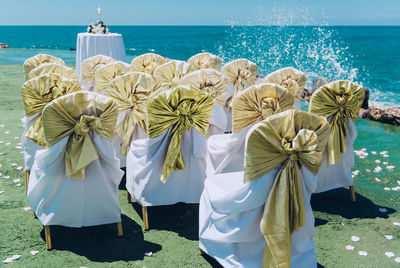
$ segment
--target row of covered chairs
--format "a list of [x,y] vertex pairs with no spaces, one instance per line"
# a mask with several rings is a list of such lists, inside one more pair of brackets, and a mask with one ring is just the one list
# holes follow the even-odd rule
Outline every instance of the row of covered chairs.
[[[148,229],[147,206],[174,204],[178,202],[200,203],[200,248],[225,266],[258,265],[262,259],[277,260],[276,249],[271,249],[266,230],[280,224],[269,220],[283,214],[275,201],[268,201],[272,192],[299,201],[292,206],[303,208],[299,212],[300,221],[286,229],[285,243],[292,241],[292,252],[286,243],[281,248],[290,251],[281,252],[290,262],[300,258],[309,261],[315,254],[312,238],[314,232],[312,211],[309,202],[311,193],[352,184],[351,169],[354,163],[352,145],[356,134],[353,123],[363,100],[364,91],[360,85],[347,81],[337,81],[323,86],[313,94],[309,110],[316,115],[292,109],[298,105],[299,90],[304,87],[306,77],[292,67],[273,73],[274,83],[265,82],[252,86],[240,80],[239,87],[231,86],[234,98],[220,98],[217,86],[225,82],[207,83],[217,71],[204,68],[198,71],[206,80],[191,73],[179,80],[178,86],[160,90],[156,79],[151,74],[131,72],[112,79],[106,89],[106,96],[91,92],[82,92],[78,89],[69,91],[56,83],[46,91],[42,83],[28,87],[34,80],[27,80],[22,90],[26,115],[30,115],[29,108],[39,106],[31,101],[32,96],[23,92],[36,92],[35,99],[43,92],[48,98],[41,102],[41,119],[36,128],[30,127],[24,135],[34,142],[30,131],[44,140],[43,146],[48,148],[40,150],[32,157],[34,161],[28,187],[28,200],[49,234],[49,225],[83,226],[120,221],[117,187],[122,176],[119,168],[121,156],[116,156],[116,151],[127,155],[126,164],[127,190],[143,208],[144,229]],[[232,113],[232,134],[212,135],[210,126],[217,101]],[[110,204],[99,207],[85,199],[93,197],[100,192],[85,193],[77,189],[97,179],[98,175],[94,170],[108,169],[100,179],[104,184],[99,191],[108,191]],[[266,223],[258,235],[252,224]],[[81,196],[73,201],[67,199],[74,192],[80,192]],[[96,222],[95,215],[109,215],[106,220]],[[334,183],[338,173],[346,182]],[[289,219],[293,223],[298,215],[290,214]],[[289,191],[284,179],[297,192]],[[71,213],[76,210],[81,212],[76,219]],[[269,202],[270,210],[262,209]],[[311,255],[307,255],[302,248],[307,248]],[[75,80],[67,88],[74,88]],[[186,79],[193,84],[184,84]],[[253,231],[250,237],[246,230]],[[123,230],[119,223],[119,234]],[[97,144],[100,139],[104,144]]]

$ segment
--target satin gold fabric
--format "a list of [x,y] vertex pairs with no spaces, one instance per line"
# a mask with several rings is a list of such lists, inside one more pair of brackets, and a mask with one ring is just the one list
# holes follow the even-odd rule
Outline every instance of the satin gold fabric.
[[156,137],[171,128],[170,138],[171,138],[167,153],[165,159],[162,174],[161,181],[165,183],[171,173],[177,170],[185,169],[185,165],[181,151],[181,143],[185,130],[189,131],[192,127],[205,136],[207,131],[211,114],[213,107],[213,103],[212,99],[208,94],[193,87],[187,86],[179,86],[172,89],[166,90],[159,93],[154,97],[150,99],[147,105],[147,116],[148,134],[150,138]]
[[178,85],[182,77],[191,72],[195,70],[192,65],[183,61],[172,60],[168,62],[157,67],[154,71],[153,76],[158,83],[160,84],[161,88],[170,88],[174,87]]
[[195,55],[190,58],[189,58],[187,62],[193,65],[193,66],[196,70],[203,69],[211,69],[220,70],[221,63],[221,59],[217,56],[213,54],[205,52],[206,53],[200,53]]
[[232,118],[233,126],[233,132],[235,133],[249,126],[255,122],[263,120],[271,115],[293,108],[294,98],[292,94],[285,88],[279,85],[270,83],[261,84],[252,86],[239,93],[233,100]]
[[265,204],[260,228],[266,240],[262,267],[290,267],[291,234],[305,225],[305,216],[300,171],[302,165],[308,168],[313,174],[317,174],[320,166],[329,136],[330,125],[325,118],[298,110],[290,110],[271,116],[261,122],[257,126],[250,134],[248,138],[245,155],[244,180],[246,182],[257,180],[277,167],[282,165],[275,179]]
[[81,71],[82,83],[85,84],[95,79],[95,74],[98,69],[105,65],[117,61],[112,58],[104,55],[98,55],[91,57],[84,60],[81,64]]
[[[26,116],[28,117],[41,112],[48,103],[57,98],[67,94],[81,90],[81,87],[78,81],[74,79],[70,79],[56,74],[44,74],[25,82],[21,89],[22,99]],[[43,130],[42,119],[42,115],[40,115],[28,131],[26,136],[42,147],[46,147],[46,144]]]
[[116,102],[111,98],[92,92],[77,92],[56,99],[47,105],[43,112],[43,119],[44,131],[47,144],[51,146],[65,137],[69,136],[68,142],[66,146],[65,159],[66,176],[77,179],[81,179],[85,178],[85,168],[94,160],[98,158],[96,149],[91,139],[91,131],[96,133],[111,141],[113,140],[115,126],[118,114],[118,108]]
[[151,75],[141,72],[131,72],[118,77],[111,81],[110,85],[107,89],[107,95],[115,100],[118,106],[120,112],[130,109],[130,112],[126,117],[117,127],[116,132],[121,138],[121,153],[126,156],[127,149],[130,145],[134,132],[135,126],[138,124],[146,131],[146,108],[147,102],[150,97],[158,92],[159,86]]
[[168,59],[160,55],[153,53],[147,53],[142,55],[141,55],[134,58],[131,62],[132,71],[139,72],[144,72],[153,75],[154,70],[159,66],[169,61],[168,60]]
[[347,123],[349,119],[356,121],[357,117],[365,96],[365,91],[362,86],[352,82],[344,80],[338,80],[325,85],[316,90],[311,97],[309,111],[310,112],[327,118],[332,117],[330,122],[331,128],[331,133],[329,139],[327,151],[327,164],[330,165],[337,163],[341,161],[341,153],[346,153],[346,142],[345,138],[349,133]]
[[306,78],[305,74],[298,70],[291,67],[280,69],[268,75],[263,81],[270,83],[275,83],[281,85],[285,87],[292,93],[295,98],[295,102],[299,102],[303,93],[306,83]]
[[246,59],[239,59],[231,62],[227,64],[222,68],[222,72],[226,79],[228,85],[234,84],[234,91],[232,96],[227,100],[225,105],[228,110],[231,110],[232,106],[232,101],[235,96],[245,88],[245,85],[250,86],[254,85],[256,76],[258,71],[257,65],[254,63]]
[[116,61],[105,65],[98,68],[96,72],[95,73],[95,89],[94,87],[95,92],[101,93],[105,91],[113,79],[119,76],[127,73],[130,72],[130,65],[120,61]]
[[196,71],[195,71],[184,76],[180,81],[179,85],[187,85],[192,86],[206,92],[211,95],[211,96],[214,101],[214,103],[222,107],[224,106],[225,97],[227,89],[227,85],[226,84],[225,79],[221,72],[213,69],[201,69]]
[[25,79],[28,80],[28,78],[30,71],[42,64],[45,63],[56,63],[64,65],[64,61],[62,59],[46,54],[37,54],[37,55],[26,60],[25,61],[23,66],[25,75]]
[[68,66],[56,63],[44,63],[30,71],[29,75],[28,76],[28,80],[32,79],[40,75],[45,74],[51,74],[49,73],[57,74],[63,76],[67,78],[78,80],[78,77],[76,71],[72,68],[68,67]]

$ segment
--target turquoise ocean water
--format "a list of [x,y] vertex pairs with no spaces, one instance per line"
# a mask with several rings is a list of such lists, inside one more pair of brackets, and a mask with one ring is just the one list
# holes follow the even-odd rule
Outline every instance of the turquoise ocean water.
[[[137,55],[149,52],[157,53],[170,58],[185,60],[197,53],[207,51],[218,55],[226,62],[239,58],[247,58],[258,64],[261,74],[266,74],[277,69],[288,66],[292,66],[301,70],[307,74],[309,88],[314,77],[326,77],[330,79],[347,79],[360,83],[371,89],[370,102],[379,106],[387,106],[400,105],[400,27],[350,26],[110,26],[111,31],[123,34],[125,48],[129,61]],[[38,53],[47,53],[61,57],[69,64],[75,64],[75,51],[70,51],[70,48],[76,48],[76,39],[78,32],[86,32],[86,26],[0,26],[0,41],[8,44],[11,49],[0,49],[0,64],[22,64],[24,60]]]

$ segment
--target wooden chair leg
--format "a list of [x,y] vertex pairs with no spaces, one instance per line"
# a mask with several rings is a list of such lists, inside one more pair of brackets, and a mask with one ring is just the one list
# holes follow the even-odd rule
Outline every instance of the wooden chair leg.
[[30,172],[31,171],[27,170],[25,172],[25,186],[26,194],[27,194],[29,179]]
[[131,203],[131,196],[129,192],[127,190],[127,202],[130,203]]
[[206,254],[205,253],[201,248],[197,249],[199,250],[199,254],[202,255]]
[[50,226],[46,225],[47,226],[44,226],[45,233],[45,237],[46,245],[47,250],[51,250],[52,249],[51,238],[50,230]]
[[123,236],[123,233],[122,222],[118,222],[117,225],[117,229],[118,235],[119,237]]
[[352,202],[356,202],[356,197],[354,189],[354,188],[353,184],[352,186],[349,186],[350,193],[351,199]]
[[149,230],[148,215],[147,211],[147,207],[143,206],[142,207],[142,215],[144,226],[144,230],[147,230],[145,231]]

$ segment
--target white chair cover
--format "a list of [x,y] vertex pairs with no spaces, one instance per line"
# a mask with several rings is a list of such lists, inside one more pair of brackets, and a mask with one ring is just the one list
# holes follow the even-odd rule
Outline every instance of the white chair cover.
[[204,184],[206,164],[205,159],[207,142],[206,138],[193,128],[189,131],[185,131],[182,139],[181,150],[186,169],[172,172],[164,185],[161,180],[161,176],[163,168],[165,156],[167,152],[170,139],[169,136],[171,129],[154,138],[144,139],[139,139],[132,141],[130,148],[127,154],[127,164],[126,187],[128,191],[137,202],[143,206],[147,206],[168,205],[180,202],[191,203],[199,203],[200,197]]
[[121,222],[121,213],[118,196],[118,186],[124,173],[119,168],[119,161],[116,157],[111,142],[93,132],[92,137],[93,143],[99,155],[99,158],[90,163],[86,168],[85,179],[74,179],[68,178],[65,174],[65,165],[64,154],[69,136],[65,137],[61,140],[49,148],[37,151],[36,158],[31,171],[29,182],[27,198],[32,208],[36,215],[43,225],[61,225],[71,227],[79,227]]
[[[328,166],[327,163],[327,154],[325,151],[318,174],[318,184],[317,188],[315,192],[318,193],[328,191],[337,188],[353,185],[354,181],[352,175],[352,171],[355,162],[353,148],[353,144],[355,140],[357,135],[357,131],[355,125],[352,120],[348,120],[347,125],[348,125],[349,135],[345,136],[346,144],[346,152],[341,154],[341,162]],[[331,118],[328,118],[328,122],[330,122]]]
[[31,116],[27,117],[26,116],[21,119],[23,126],[24,130],[23,134],[21,138],[21,145],[24,157],[24,164],[25,170],[31,170],[35,157],[36,151],[42,149],[42,147],[30,139],[26,137],[26,135],[31,126],[34,124],[38,117],[41,113],[38,113]]
[[[257,268],[262,267],[265,243],[265,239],[260,230],[260,223],[263,213],[264,205],[280,166],[257,180],[249,183],[243,183],[244,172],[226,173],[207,177],[200,200],[199,219],[199,247],[210,256],[214,257],[223,267],[232,267]],[[316,189],[317,177],[310,172],[307,168],[303,167],[301,173],[302,189],[306,220],[305,226],[291,236],[291,268],[304,268],[317,267],[317,261],[313,237],[315,233],[313,212],[310,203],[311,194]]]

